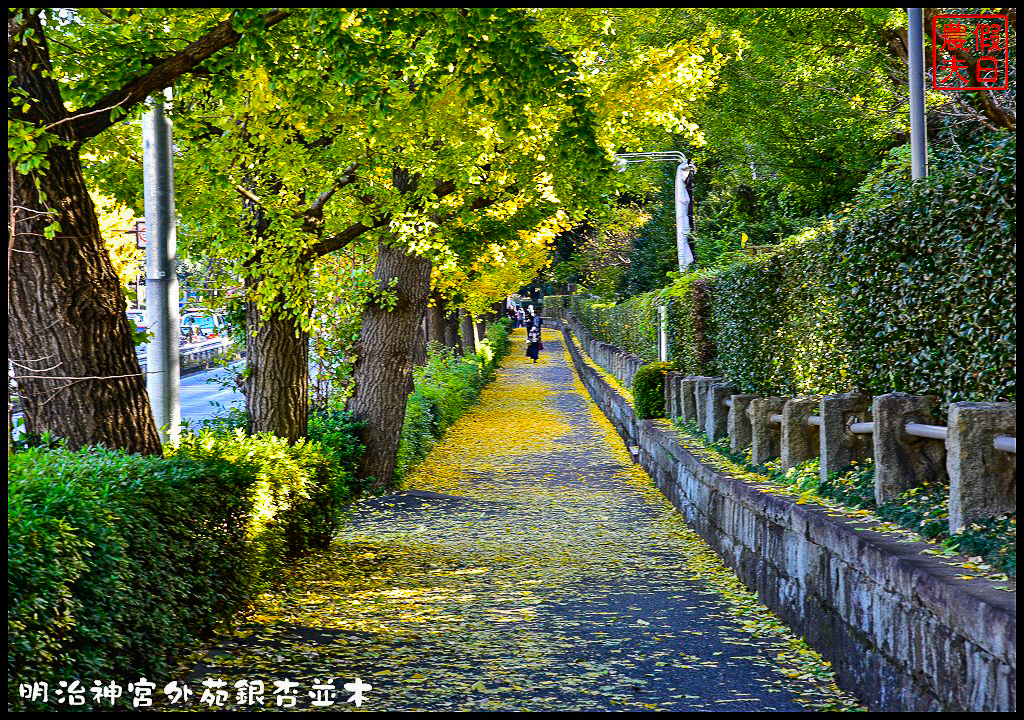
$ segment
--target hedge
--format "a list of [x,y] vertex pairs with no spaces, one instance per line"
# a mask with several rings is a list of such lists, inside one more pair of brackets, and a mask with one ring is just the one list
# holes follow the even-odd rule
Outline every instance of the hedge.
[[8,512],[8,705],[15,710],[32,709],[33,705],[19,697],[19,684],[78,679],[87,687],[93,680],[135,682],[141,675],[153,680],[168,670],[181,651],[251,602],[259,592],[275,581],[287,560],[311,548],[326,546],[337,527],[340,507],[352,494],[351,460],[340,449],[311,442],[289,443],[269,435],[252,436],[208,431],[184,437],[180,446],[161,459],[96,448],[72,452],[65,449],[33,448],[9,455]]
[[630,299],[620,304],[610,303],[603,303],[596,299],[573,296],[571,303],[572,311],[597,338],[634,354],[646,361],[654,361],[658,360],[657,339],[657,309],[659,299],[656,293],[647,293]]
[[[573,311],[596,337],[651,360],[656,357],[656,306],[668,304],[670,359],[688,374],[727,377],[740,391],[784,395],[821,394],[858,390],[872,395],[895,391],[938,395],[943,402],[1014,400],[1016,387],[1015,344],[1015,137],[998,135],[974,147],[970,162],[942,162],[926,181],[910,181],[902,168],[884,168],[865,184],[854,206],[844,215],[826,219],[820,226],[785,240],[769,254],[748,258],[708,272],[686,274],[666,289],[635,297],[617,306],[604,306],[592,300],[573,298]],[[628,338],[621,328],[631,325]]]

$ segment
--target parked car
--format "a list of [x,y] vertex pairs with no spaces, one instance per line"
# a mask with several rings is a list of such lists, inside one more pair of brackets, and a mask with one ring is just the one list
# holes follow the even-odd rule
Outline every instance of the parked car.
[[206,313],[199,311],[187,311],[182,318],[182,326],[194,326],[202,333],[205,338],[215,338],[219,336],[223,333],[225,324],[223,318],[220,314],[212,313]]

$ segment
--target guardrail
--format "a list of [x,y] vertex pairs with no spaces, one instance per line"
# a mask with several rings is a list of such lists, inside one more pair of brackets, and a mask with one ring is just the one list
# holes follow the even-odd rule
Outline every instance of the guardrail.
[[[234,345],[229,338],[215,338],[196,343],[179,346],[180,368],[185,370],[208,366],[214,357],[223,354]],[[146,346],[142,346],[137,352],[141,368],[145,372],[147,368],[147,355]]]

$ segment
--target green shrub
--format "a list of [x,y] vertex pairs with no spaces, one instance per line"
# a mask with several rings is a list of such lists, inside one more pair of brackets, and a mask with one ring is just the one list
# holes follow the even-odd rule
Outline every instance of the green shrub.
[[288,559],[310,548],[326,546],[338,524],[340,505],[352,496],[351,474],[340,458],[353,459],[359,451],[335,436],[332,449],[312,442],[289,443],[273,436],[246,437],[240,432],[218,433],[208,430],[188,436],[164,458],[145,457],[97,448],[72,452],[62,448],[31,448],[9,456],[8,511],[8,680],[9,706],[26,710],[29,704],[18,697],[18,684],[76,679],[134,681],[142,674],[152,679],[167,671],[182,649],[229,618],[275,580]]
[[247,598],[245,544],[254,469],[224,462],[194,463],[184,458],[145,458],[100,449],[79,451],[34,449],[10,456],[8,500],[9,628],[8,702],[17,705],[17,683],[65,679],[120,678],[134,671],[161,672],[178,649],[237,610]]
[[661,303],[660,296],[653,292],[637,296],[618,305],[576,296],[572,297],[572,311],[597,339],[634,354],[646,361],[651,362],[658,360],[657,335],[657,308]]
[[660,418],[665,416],[665,404],[664,383],[667,372],[673,368],[672,364],[660,362],[645,365],[639,368],[634,375],[632,389],[636,413],[641,418]]

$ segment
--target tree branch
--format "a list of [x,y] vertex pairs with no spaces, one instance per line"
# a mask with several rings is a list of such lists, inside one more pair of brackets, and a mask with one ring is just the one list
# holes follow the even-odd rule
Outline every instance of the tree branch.
[[[145,100],[151,93],[169,86],[178,77],[190,71],[218,51],[235,43],[241,38],[241,34],[235,31],[230,18],[214,27],[203,37],[189,45],[180,52],[156,65],[144,74],[135,78],[90,106],[75,113],[70,117],[72,139],[83,142],[93,137],[114,124],[111,114],[113,107],[122,107],[127,111]],[[288,17],[291,12],[284,10],[275,10],[264,16],[265,27],[269,28]]]
[[[989,89],[974,90],[982,105],[985,115],[995,123],[1004,128],[1015,131],[1015,112],[999,104],[991,90]],[[950,44],[946,43],[944,36],[936,30],[936,40],[941,42],[948,51],[965,63],[972,77],[977,78],[977,59],[967,53],[955,43]]]

